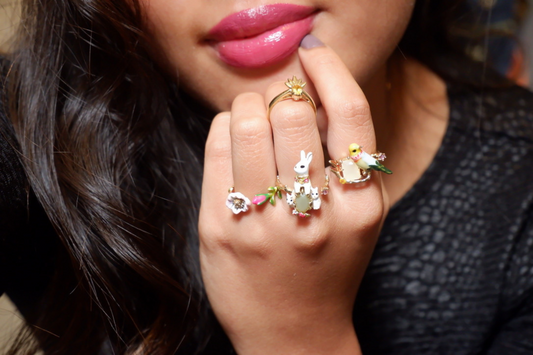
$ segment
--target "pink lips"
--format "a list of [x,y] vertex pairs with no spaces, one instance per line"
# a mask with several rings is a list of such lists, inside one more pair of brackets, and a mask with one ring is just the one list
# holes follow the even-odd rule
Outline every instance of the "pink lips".
[[243,68],[259,68],[271,65],[284,59],[295,51],[303,37],[311,31],[314,14],[314,8],[305,6],[286,4],[273,4],[245,10],[230,15],[222,20],[209,32],[208,37],[213,43],[214,47],[222,61],[231,66]]

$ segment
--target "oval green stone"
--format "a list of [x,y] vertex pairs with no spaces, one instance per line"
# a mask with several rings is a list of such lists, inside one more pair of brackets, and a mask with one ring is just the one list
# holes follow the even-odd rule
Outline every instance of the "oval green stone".
[[298,194],[295,200],[295,209],[299,212],[304,213],[309,210],[311,209],[311,199],[308,195],[302,194]]

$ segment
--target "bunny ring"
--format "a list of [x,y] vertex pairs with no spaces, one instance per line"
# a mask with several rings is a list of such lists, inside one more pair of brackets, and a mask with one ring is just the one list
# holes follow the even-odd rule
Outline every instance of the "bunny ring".
[[302,150],[300,154],[300,161],[295,165],[294,170],[296,174],[294,180],[294,190],[288,187],[280,182],[279,176],[277,177],[276,186],[269,187],[267,193],[255,195],[252,204],[260,205],[268,200],[273,206],[275,203],[275,197],[281,198],[281,192],[285,192],[288,205],[293,208],[292,214],[301,217],[310,217],[308,211],[320,209],[321,205],[320,195],[327,195],[329,190],[329,178],[327,174],[325,176],[325,184],[319,191],[319,187],[313,187],[309,176],[309,167],[313,156],[311,152],[306,153]]
[[316,105],[312,98],[302,89],[305,87],[306,83],[301,80],[296,78],[296,76],[292,76],[294,78],[286,80],[285,85],[289,88],[275,97],[269,104],[268,111],[269,115],[273,108],[278,102],[291,99],[295,101],[304,101],[310,104],[316,114],[317,110]]

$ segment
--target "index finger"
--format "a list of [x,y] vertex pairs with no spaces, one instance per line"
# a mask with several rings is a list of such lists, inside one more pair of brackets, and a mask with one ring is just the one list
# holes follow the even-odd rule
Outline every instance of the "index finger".
[[346,156],[348,152],[348,146],[352,143],[356,143],[364,147],[367,152],[371,153],[376,150],[375,135],[368,102],[361,88],[357,83],[348,69],[337,54],[329,47],[325,45],[312,35],[308,35],[304,39],[299,50],[300,59],[307,74],[313,83],[328,117],[327,145],[330,156],[336,159]]

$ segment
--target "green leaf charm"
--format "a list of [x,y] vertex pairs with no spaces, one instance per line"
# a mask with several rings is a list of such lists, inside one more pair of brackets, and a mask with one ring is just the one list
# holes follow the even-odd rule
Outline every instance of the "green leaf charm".
[[252,203],[257,205],[261,205],[265,203],[268,200],[271,205],[275,206],[276,200],[275,201],[276,196],[280,199],[282,198],[282,194],[280,189],[277,187],[272,187],[272,186],[267,189],[268,193],[260,194],[255,195],[254,199],[253,199]]

